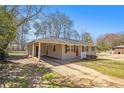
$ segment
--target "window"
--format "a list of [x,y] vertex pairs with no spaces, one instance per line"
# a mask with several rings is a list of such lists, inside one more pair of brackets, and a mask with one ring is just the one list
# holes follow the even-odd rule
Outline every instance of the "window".
[[65,52],[66,54],[69,50],[70,52],[70,46],[65,45]]
[[70,46],[67,46],[67,51],[70,51]]
[[95,51],[95,47],[92,47],[92,51]]
[[87,45],[86,47],[86,51],[89,51],[89,49]]
[[54,44],[53,49],[54,53],[55,51],[56,46]]
[[73,53],[74,50],[74,46],[71,46],[71,50]]
[[82,52],[84,52],[84,46],[82,46]]
[[65,45],[65,53],[67,53],[67,45]]

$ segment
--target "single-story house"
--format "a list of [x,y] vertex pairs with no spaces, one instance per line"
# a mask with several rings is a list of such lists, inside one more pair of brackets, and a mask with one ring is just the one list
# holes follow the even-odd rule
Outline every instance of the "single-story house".
[[70,59],[78,57],[80,57],[81,52],[85,52],[87,57],[95,58],[96,57],[95,46],[91,43],[84,43],[80,41],[74,40],[69,40],[61,38],[51,37],[47,38],[45,38],[34,40],[33,41],[28,43],[27,45],[28,55],[30,56],[39,58],[40,61],[41,56],[47,56],[55,58],[62,60]]
[[124,45],[118,45],[120,46],[116,46],[111,50],[113,50],[113,54],[124,54]]

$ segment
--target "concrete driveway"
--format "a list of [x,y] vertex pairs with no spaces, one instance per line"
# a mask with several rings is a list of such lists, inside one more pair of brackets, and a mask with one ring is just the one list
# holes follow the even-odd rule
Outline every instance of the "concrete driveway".
[[36,60],[32,58],[25,58],[16,60],[12,60],[12,58],[10,61],[18,63],[27,64],[41,64],[45,66],[62,75],[70,77],[70,79],[77,81],[77,83],[81,85],[81,84],[83,85],[85,84],[86,86],[93,87],[124,87],[124,80],[122,79],[117,78],[108,76],[89,68],[81,66],[75,63],[79,61],[79,59],[75,59],[71,60],[63,61],[56,59],[48,57],[42,57],[41,60],[42,58],[41,62],[39,62]]
[[77,61],[78,63],[79,59],[75,59],[71,60],[63,61],[56,59],[48,57],[43,57],[41,61],[41,64],[43,64],[48,67],[49,67],[53,70],[61,74],[66,76],[70,76],[71,78],[75,80],[88,79],[94,82],[94,84],[95,84],[99,87],[124,87],[124,80],[122,79],[117,78],[105,75],[93,69],[88,68],[83,66],[81,66],[75,63]]

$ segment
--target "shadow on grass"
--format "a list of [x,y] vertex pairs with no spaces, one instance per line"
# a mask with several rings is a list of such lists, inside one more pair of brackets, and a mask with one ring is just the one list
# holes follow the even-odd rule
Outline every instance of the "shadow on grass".
[[35,82],[31,81],[38,78],[36,77],[40,77],[49,72],[50,72],[52,71],[48,68],[46,68],[39,64],[29,64],[23,65],[25,64],[14,63],[10,61],[6,61],[8,62],[0,62],[0,87],[33,87],[33,84],[37,82]]
[[9,61],[4,63],[2,62],[1,61],[0,68],[1,68],[0,73],[0,87],[4,87],[7,88],[5,87],[14,88],[25,88],[42,87],[81,87],[75,84],[77,83],[75,83],[68,78],[60,75],[61,74],[58,74],[54,72],[49,68],[44,67],[42,64],[26,64],[14,63]]

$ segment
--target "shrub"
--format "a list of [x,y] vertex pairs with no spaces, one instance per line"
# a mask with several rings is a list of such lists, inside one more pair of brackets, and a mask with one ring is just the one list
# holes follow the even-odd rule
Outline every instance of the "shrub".
[[6,50],[8,46],[9,42],[10,43],[15,39],[17,27],[15,19],[11,13],[4,8],[6,7],[0,7],[0,60],[4,60],[7,56],[6,57],[7,51],[8,50]]

